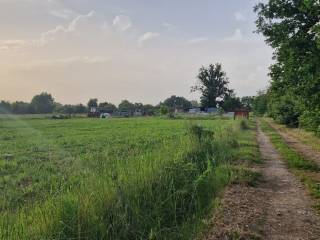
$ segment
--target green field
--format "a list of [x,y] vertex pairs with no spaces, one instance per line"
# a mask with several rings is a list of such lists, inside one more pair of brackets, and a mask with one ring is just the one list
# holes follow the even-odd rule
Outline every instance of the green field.
[[240,159],[253,160],[257,158],[257,150],[254,144],[254,134],[252,130],[246,130],[239,121],[227,120],[174,120],[155,118],[135,118],[131,119],[78,119],[62,120],[40,119],[0,119],[0,239],[190,239],[197,230],[201,220],[212,206],[214,198],[226,184],[239,177],[230,165]]

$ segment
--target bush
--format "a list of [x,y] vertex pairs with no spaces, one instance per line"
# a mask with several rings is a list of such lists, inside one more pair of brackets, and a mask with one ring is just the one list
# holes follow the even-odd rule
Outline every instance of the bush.
[[277,99],[274,99],[270,107],[270,115],[281,124],[284,124],[290,127],[298,127],[299,123],[298,119],[301,114],[301,110],[299,109],[299,105],[296,99],[289,95],[284,95],[286,96],[277,97]]
[[320,135],[320,109],[317,109],[313,111],[305,111],[299,118],[299,127],[306,129],[306,130],[315,132],[319,137]]

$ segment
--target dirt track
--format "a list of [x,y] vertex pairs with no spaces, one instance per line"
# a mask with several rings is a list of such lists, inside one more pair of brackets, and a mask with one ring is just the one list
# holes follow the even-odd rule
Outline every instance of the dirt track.
[[284,239],[289,240],[320,239],[320,218],[311,207],[312,202],[300,183],[295,178],[287,169],[280,156],[270,142],[267,136],[258,128],[258,140],[264,163],[260,168],[262,175],[262,181],[255,187],[236,185],[230,187],[225,194],[221,211],[214,217],[212,230],[204,239]]
[[289,146],[304,156],[308,159],[312,160],[318,164],[319,166],[320,164],[320,152],[310,146],[299,141],[295,138],[293,137],[289,134],[281,130],[282,129],[278,127],[274,124],[270,123],[270,124],[282,137]]

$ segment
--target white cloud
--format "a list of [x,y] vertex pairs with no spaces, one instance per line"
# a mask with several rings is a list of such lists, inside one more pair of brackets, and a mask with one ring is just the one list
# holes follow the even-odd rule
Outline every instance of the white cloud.
[[75,18],[72,21],[69,25],[67,29],[69,31],[75,31],[76,28],[79,23],[84,20],[92,18],[95,14],[95,12],[94,11],[90,11],[88,14],[84,15],[79,15]]
[[138,42],[140,44],[145,43],[143,42],[149,41],[158,37],[159,37],[160,34],[156,32],[147,32],[145,33],[139,37]]
[[75,13],[73,11],[66,9],[63,9],[59,10],[54,10],[50,11],[50,15],[54,16],[55,17],[63,19],[68,20],[75,16]]
[[235,12],[234,15],[235,19],[240,22],[244,22],[248,20],[247,19],[241,12]]
[[84,15],[79,15],[72,20],[68,25],[67,27],[66,27],[60,25],[55,27],[55,28],[41,34],[40,38],[37,42],[41,45],[43,45],[50,41],[54,40],[57,34],[60,33],[66,33],[75,31],[80,22],[91,18],[95,15],[95,12],[94,11],[90,11],[88,14]]
[[28,41],[22,40],[17,40],[13,39],[11,40],[7,40],[0,42],[0,51],[8,51],[12,50],[15,51],[20,49],[28,45]]
[[202,37],[197,37],[199,38],[194,38],[187,41],[186,43],[189,44],[197,44],[205,42],[209,41],[208,40],[208,38]]
[[128,16],[124,15],[119,15],[115,17],[113,21],[113,25],[117,30],[118,31],[123,32],[130,28],[132,25],[131,19]]

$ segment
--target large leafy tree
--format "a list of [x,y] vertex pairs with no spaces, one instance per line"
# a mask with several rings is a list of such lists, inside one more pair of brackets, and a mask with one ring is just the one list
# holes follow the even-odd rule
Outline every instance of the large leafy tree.
[[105,110],[106,112],[111,113],[115,112],[117,109],[117,108],[114,104],[107,102],[101,102],[103,103],[99,103],[99,108],[101,108]]
[[233,93],[226,95],[222,103],[221,104],[222,109],[226,111],[236,111],[234,110],[238,109],[242,108],[242,106],[240,98],[238,97]]
[[92,98],[91,100],[90,98],[87,104],[88,109],[90,110],[90,108],[94,107],[98,107],[98,99],[96,98]]
[[[274,56],[275,62],[271,67],[270,75],[272,79],[270,90],[270,97],[273,104],[273,109],[280,109],[281,111],[275,111],[275,118],[282,119],[287,119],[285,123],[295,124],[300,115],[305,111],[313,111],[320,108],[320,11],[320,1],[316,0],[270,0],[266,3],[260,3],[255,7],[255,11],[259,14],[256,23],[259,33],[263,34],[266,38],[266,42],[274,49]],[[285,105],[289,102],[295,106],[289,111],[294,112],[292,121],[288,118],[282,116],[283,107],[277,108],[278,103]]]
[[169,98],[166,99],[163,103],[163,104],[171,110],[176,110],[174,109],[182,110],[187,109],[192,107],[192,103],[188,100],[186,98],[173,95]]
[[31,107],[33,108],[35,113],[52,113],[55,106],[54,103],[54,99],[51,94],[49,94],[45,92],[42,93],[38,95],[35,95],[32,99],[31,103]]
[[222,69],[222,65],[218,63],[216,64],[211,64],[207,67],[201,67],[197,76],[198,80],[198,84],[190,89],[193,92],[198,91],[202,94],[201,99],[201,105],[204,107],[216,107],[219,103],[223,102],[223,99],[233,91],[228,88],[229,81],[225,73]]
[[122,100],[120,104],[118,106],[119,111],[124,111],[132,113],[134,112],[136,108],[135,104],[130,102],[131,101],[126,100]]

